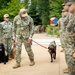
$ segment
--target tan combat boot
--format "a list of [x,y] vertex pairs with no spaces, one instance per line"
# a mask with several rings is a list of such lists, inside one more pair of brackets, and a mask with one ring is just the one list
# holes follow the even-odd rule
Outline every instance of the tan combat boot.
[[59,52],[63,52],[64,50],[63,49]]
[[30,61],[29,67],[30,66],[32,66],[36,63],[34,61]]
[[13,69],[19,68],[21,66],[20,63],[16,63],[13,67]]
[[13,59],[9,57],[8,60],[12,61],[11,60]]
[[63,70],[63,73],[69,73],[68,70],[68,68],[67,68]]

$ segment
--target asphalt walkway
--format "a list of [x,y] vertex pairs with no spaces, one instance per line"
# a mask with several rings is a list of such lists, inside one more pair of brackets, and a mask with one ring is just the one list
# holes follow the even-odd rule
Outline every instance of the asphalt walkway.
[[[67,67],[66,63],[65,62],[64,52],[60,52],[61,48],[62,49],[60,45],[59,47],[60,43],[59,38],[49,36],[45,33],[41,33],[43,34],[35,34],[33,38],[33,40],[34,40],[43,45],[47,47],[48,47],[48,46],[50,42],[50,41],[55,40],[56,41],[58,46],[57,47],[57,59],[53,61],[55,62],[51,63],[50,60],[50,56],[47,49],[44,48],[34,43],[33,43],[32,47],[35,57],[35,65],[31,67],[30,65],[29,67],[29,62],[30,62],[28,58],[28,56],[25,50],[24,45],[22,47],[22,54],[21,59],[22,57],[21,66],[22,67],[15,69],[12,68],[15,63],[15,59],[14,58],[11,62],[10,60],[5,66],[2,62],[0,65],[0,75],[67,75],[69,74],[64,74],[63,71],[63,69]],[[47,40],[47,44],[46,42]]]

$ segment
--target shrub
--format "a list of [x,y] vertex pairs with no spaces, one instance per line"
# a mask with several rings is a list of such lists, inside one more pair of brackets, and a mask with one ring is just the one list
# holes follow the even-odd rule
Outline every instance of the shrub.
[[47,34],[51,35],[55,35],[59,37],[60,36],[58,28],[58,26],[56,26],[48,25],[46,29]]

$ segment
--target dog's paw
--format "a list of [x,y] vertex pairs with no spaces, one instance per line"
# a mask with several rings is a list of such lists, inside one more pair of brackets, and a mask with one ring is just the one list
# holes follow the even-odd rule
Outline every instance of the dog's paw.
[[5,64],[6,64],[5,60],[4,63]]
[[53,62],[52,60],[51,63]]
[[56,57],[53,58],[56,59]]

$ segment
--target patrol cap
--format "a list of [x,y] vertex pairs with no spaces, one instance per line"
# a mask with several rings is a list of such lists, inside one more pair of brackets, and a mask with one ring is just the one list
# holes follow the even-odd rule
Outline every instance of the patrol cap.
[[67,2],[65,2],[61,5],[64,6],[65,6]]
[[3,18],[4,17],[9,17],[9,14],[4,14]]
[[70,5],[74,3],[75,3],[75,0],[69,0],[66,4],[66,5]]
[[62,11],[63,12],[65,12],[64,8]]
[[70,0],[64,0],[64,3],[61,5],[63,6],[67,5],[65,4]]
[[25,8],[21,8],[23,9],[20,9],[19,14],[26,14],[26,12],[27,12]]

